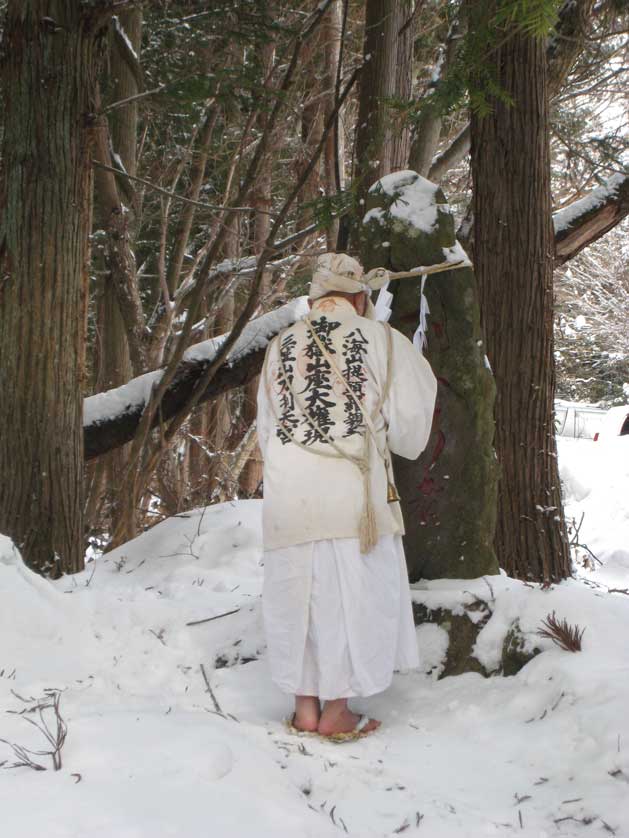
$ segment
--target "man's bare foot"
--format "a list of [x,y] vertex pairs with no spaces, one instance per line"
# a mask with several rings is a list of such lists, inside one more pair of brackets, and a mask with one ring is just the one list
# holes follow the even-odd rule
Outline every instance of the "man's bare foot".
[[317,731],[321,713],[320,703],[318,697],[314,696],[295,696],[295,712],[292,721],[292,726],[301,731],[308,732],[313,732]]
[[[318,725],[318,731],[321,735],[326,736],[339,733],[349,733],[353,731],[360,720],[361,716],[349,710],[347,703],[347,699],[337,699],[339,700],[327,701],[326,703]],[[361,732],[368,733],[377,729],[381,724],[380,720],[373,719],[369,719],[368,723],[363,727]]]

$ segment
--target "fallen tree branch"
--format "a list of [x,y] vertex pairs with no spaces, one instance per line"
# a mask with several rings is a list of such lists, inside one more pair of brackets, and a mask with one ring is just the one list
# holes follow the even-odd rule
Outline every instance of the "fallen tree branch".
[[[555,268],[563,265],[588,246],[603,236],[629,215],[629,172],[617,172],[606,183],[593,189],[582,198],[553,213],[553,222],[555,233]],[[467,252],[473,252],[473,221],[469,213],[457,232],[457,238],[465,245]]]
[[[134,437],[153,385],[162,376],[163,370],[158,370],[134,379],[122,386],[87,398],[84,402],[84,448],[86,461],[92,460],[130,441]],[[224,364],[216,373],[198,399],[199,403],[205,402],[233,388],[246,384],[259,373],[268,341],[285,328],[291,325],[306,312],[305,298],[299,298],[270,313],[251,321],[244,329]],[[225,339],[225,335],[191,346],[179,366],[163,397],[160,413],[155,416],[152,427],[175,416],[180,411],[197,387],[200,380],[214,360]]]
[[553,220],[555,231],[555,266],[562,265],[586,247],[607,233],[629,214],[629,173],[619,173],[614,175],[603,185],[596,188],[583,198],[554,213]]

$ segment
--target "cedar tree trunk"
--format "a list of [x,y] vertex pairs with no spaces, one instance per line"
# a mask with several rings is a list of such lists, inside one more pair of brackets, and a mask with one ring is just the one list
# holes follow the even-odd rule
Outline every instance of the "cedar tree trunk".
[[[128,214],[123,206],[117,182],[110,172],[96,170],[95,214],[98,225],[107,232],[106,261],[110,270],[104,280],[100,320],[102,324],[102,353],[97,392],[122,385],[133,377],[133,372],[125,322],[121,309],[122,302],[117,292],[117,286],[136,283],[136,267],[129,239]],[[110,500],[110,531],[116,538],[107,546],[112,549],[138,535],[136,511],[127,497],[119,491],[123,487],[128,450],[123,448],[111,453],[107,459],[105,480]],[[137,144],[138,102],[133,101],[111,111],[108,119],[113,149],[120,157],[127,172],[134,176],[137,172]],[[114,42],[110,58],[109,100],[114,102],[124,100],[138,94],[139,88],[136,76]],[[120,14],[120,26],[128,38],[136,55],[140,54],[143,18],[141,9],[133,9]],[[100,152],[101,162],[112,165],[108,147]],[[124,269],[128,274],[125,281],[115,282],[113,273]],[[125,253],[126,259],[117,258],[119,253]]]
[[82,399],[91,182],[90,143],[97,61],[96,20],[78,4],[54,0],[9,0],[3,46],[4,138],[2,152],[3,165],[0,216],[0,530],[14,539],[28,565],[38,572],[54,576],[83,569],[83,478]]
[[473,113],[471,123],[475,229],[475,264],[487,350],[497,386],[495,447],[501,467],[495,549],[501,566],[513,577],[544,582],[557,581],[571,574],[558,471],[553,416],[554,388],[552,266],[553,262],[545,41],[511,31],[492,54],[499,83],[514,104],[492,99],[490,113],[482,117]]
[[376,180],[392,171],[407,168],[410,146],[410,131],[405,125],[395,123],[391,102],[392,98],[409,99],[411,91],[413,46],[413,24],[408,22],[413,10],[409,0],[367,0],[365,16],[364,56],[365,64],[361,74],[359,100],[358,126],[356,137],[356,173],[361,180],[360,191],[362,197]]

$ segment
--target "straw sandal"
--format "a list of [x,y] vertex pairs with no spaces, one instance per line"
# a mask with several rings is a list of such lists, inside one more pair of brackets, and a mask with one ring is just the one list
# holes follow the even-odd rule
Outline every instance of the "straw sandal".
[[319,734],[322,739],[326,739],[332,742],[341,743],[356,740],[370,735],[376,731],[379,726],[370,730],[364,730],[370,720],[369,716],[365,715],[361,715],[359,720],[352,731],[336,733],[326,736]]
[[293,716],[284,720],[284,725],[288,732],[294,735],[302,737],[319,737],[320,735],[317,730],[311,731],[306,731],[299,728],[295,727],[294,723],[295,717],[294,713]]

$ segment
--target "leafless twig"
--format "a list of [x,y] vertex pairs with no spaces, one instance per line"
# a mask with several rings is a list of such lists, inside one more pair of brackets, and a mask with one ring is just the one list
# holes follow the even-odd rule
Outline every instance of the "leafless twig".
[[107,112],[143,98],[160,93],[167,88],[167,84],[160,84],[158,87],[148,90],[139,93],[114,102],[108,105],[103,108],[103,113]]
[[[254,208],[243,206],[231,206],[227,207],[203,202],[195,201],[166,189],[143,178],[132,175],[121,169],[109,166],[99,161],[93,159],[92,164],[98,168],[108,171],[132,181],[140,183],[152,190],[156,192],[178,201],[205,209],[223,212],[227,210],[231,212],[253,212]],[[261,211],[256,209],[256,212]]]
[[151,629],[148,630],[152,634],[165,646],[167,645],[164,640],[163,637],[164,637],[165,629],[161,628],[158,633]]
[[240,610],[240,608],[236,608],[236,609],[213,616],[212,617],[194,621],[187,622],[185,626],[192,626],[201,624],[216,620],[223,617],[238,613]]
[[223,716],[225,716],[218,702],[210,684],[209,680],[204,668],[203,664],[200,664],[200,668],[209,693],[217,713]]
[[[35,705],[24,709],[24,713],[38,713],[39,721],[34,720],[23,714],[23,719],[42,733],[50,746],[52,750],[34,750],[0,738],[0,742],[10,745],[18,761],[4,766],[6,768],[29,767],[37,771],[47,770],[44,766],[31,758],[35,756],[48,756],[52,758],[53,768],[56,772],[62,768],[61,752],[67,736],[67,726],[60,712],[60,706],[61,690],[49,690],[44,698],[37,701]],[[45,716],[47,710],[53,710],[54,730],[50,726]]]
[[576,518],[573,518],[572,521],[568,522],[568,527],[574,531],[570,540],[570,547],[574,549],[579,548],[585,550],[591,557],[595,561],[602,565],[602,561],[598,558],[588,546],[588,545],[580,541],[580,530],[584,519],[585,513],[582,513],[578,526],[576,523]]
[[85,587],[89,587],[90,583],[91,583],[96,571],[97,564],[96,560],[93,560],[93,564],[94,566],[91,573],[89,577],[86,581],[85,583]]

